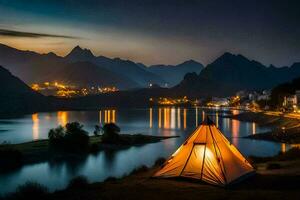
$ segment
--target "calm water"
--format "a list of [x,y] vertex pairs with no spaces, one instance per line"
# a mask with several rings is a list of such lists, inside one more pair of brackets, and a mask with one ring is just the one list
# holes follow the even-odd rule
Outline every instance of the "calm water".
[[60,125],[64,125],[68,122],[77,121],[83,124],[86,130],[92,133],[95,125],[100,123],[109,122],[116,122],[121,128],[122,133],[129,133],[133,134],[137,133],[168,136],[173,135],[178,135],[181,137],[166,140],[155,144],[149,144],[139,147],[132,147],[124,150],[116,151],[102,151],[95,155],[91,155],[82,160],[74,162],[59,162],[51,163],[47,162],[25,166],[18,170],[10,173],[0,175],[0,194],[14,191],[17,186],[30,180],[38,182],[46,186],[51,190],[60,189],[65,187],[70,179],[80,175],[84,175],[92,182],[101,181],[111,176],[119,177],[142,165],[152,166],[156,159],[160,157],[167,157],[180,146],[180,145],[199,124],[201,123],[203,116],[209,115],[215,122],[228,139],[239,148],[242,153],[246,155],[254,155],[267,156],[276,154],[280,151],[290,147],[277,143],[245,139],[239,138],[247,135],[267,131],[267,128],[261,127],[254,123],[242,122],[221,117],[229,112],[237,112],[239,111],[209,110],[203,110],[199,108],[150,108],[148,109],[104,109],[100,111],[79,111],[44,113],[39,113],[16,119],[0,120],[0,143],[6,142],[15,143],[47,138],[49,129]]

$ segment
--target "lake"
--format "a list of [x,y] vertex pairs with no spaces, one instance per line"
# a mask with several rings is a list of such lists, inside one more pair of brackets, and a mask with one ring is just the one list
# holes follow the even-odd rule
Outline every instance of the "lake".
[[84,159],[79,161],[45,162],[37,164],[27,165],[15,171],[4,174],[0,174],[0,194],[3,194],[14,191],[17,186],[28,181],[35,181],[48,187],[51,191],[64,188],[72,178],[81,175],[86,176],[90,182],[102,181],[109,177],[120,177],[131,172],[134,169],[142,165],[152,166],[157,158],[162,157],[166,158],[180,146],[183,142],[202,121],[203,117],[210,116],[219,128],[232,143],[237,146],[244,155],[272,156],[276,154],[280,151],[284,151],[290,147],[286,145],[272,142],[246,139],[240,138],[248,135],[268,131],[269,129],[265,127],[261,127],[254,123],[244,122],[222,117],[233,111],[236,115],[239,110],[215,109],[187,108],[169,107],[162,107],[160,108],[136,109],[111,109],[109,108],[96,111],[63,111],[47,113],[38,113],[14,119],[4,119],[0,120],[0,143],[6,142],[17,143],[47,138],[49,129],[74,121],[78,121],[84,125],[84,129],[88,131],[92,134],[96,124],[101,124],[109,122],[115,122],[121,128],[121,132],[133,134],[139,133],[143,134],[168,136],[175,135],[181,136],[177,138],[168,139],[158,143],[149,144],[138,147],[132,147],[118,151],[102,151],[94,155],[89,155]]

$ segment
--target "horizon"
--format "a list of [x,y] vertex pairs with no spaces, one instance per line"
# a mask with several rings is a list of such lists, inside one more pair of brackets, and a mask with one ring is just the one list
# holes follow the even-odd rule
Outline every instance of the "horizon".
[[240,2],[204,1],[183,2],[179,0],[162,2],[158,1],[148,1],[144,2],[130,1],[123,3],[119,1],[100,1],[90,0],[85,2],[64,0],[60,1],[46,1],[40,2],[32,0],[24,2],[17,0],[0,0],[0,11],[3,17],[0,21],[0,42],[18,49],[34,51],[40,53],[47,53],[52,52],[60,56],[65,56],[74,46],[78,45],[93,51],[95,55],[102,55],[112,58],[117,57],[148,65],[159,64],[175,65],[191,59],[206,65],[210,63],[225,52],[244,55],[253,60],[257,60],[267,66],[271,64],[279,67],[288,66],[300,61],[299,15],[297,11],[300,2],[290,0],[288,4],[277,1],[261,1],[257,2],[249,1]]
[[212,60],[212,62],[205,64],[198,60],[194,59],[189,59],[181,61],[178,63],[173,64],[165,63],[156,63],[149,65],[148,65],[144,63],[133,60],[130,60],[126,58],[116,57],[110,57],[106,55],[96,55],[93,50],[89,49],[79,45],[77,45],[73,47],[64,55],[59,55],[52,51],[46,52],[47,53],[42,53],[29,49],[21,49],[13,47],[3,43],[0,43],[0,45],[4,45],[10,48],[13,48],[22,51],[28,51],[36,53],[43,55],[46,55],[52,53],[59,57],[64,58],[68,56],[72,51],[73,50],[78,47],[82,50],[88,50],[91,52],[93,56],[97,57],[101,57],[102,56],[111,59],[115,59],[128,60],[137,64],[142,64],[146,66],[146,67],[157,66],[161,65],[164,66],[176,66],[182,64],[186,62],[193,61],[202,64],[204,68],[205,67],[210,64],[225,54],[228,53],[235,56],[239,56],[240,55],[251,61],[255,61],[267,67],[271,67],[272,66],[277,68],[286,67],[290,67],[294,64],[299,63],[300,61],[298,61],[292,62],[292,64],[288,66],[277,66],[273,64],[266,65],[260,61],[259,60],[255,60],[245,55],[238,53],[236,54],[231,52],[225,51],[227,52],[223,52],[215,58],[215,60]]

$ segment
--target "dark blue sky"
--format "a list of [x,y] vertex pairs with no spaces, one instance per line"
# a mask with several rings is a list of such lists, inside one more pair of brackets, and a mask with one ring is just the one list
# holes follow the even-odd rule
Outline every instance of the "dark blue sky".
[[[0,0],[0,42],[23,49],[29,49],[41,52],[53,51],[64,56],[72,47],[78,44],[84,47],[89,48],[97,55],[105,55],[111,57],[122,57],[149,64],[155,64],[159,63],[172,64],[178,63],[188,59],[194,59],[207,64],[224,52],[229,51],[235,53],[239,53],[268,65],[272,63],[278,66],[288,65],[300,60],[300,1],[253,0],[245,1],[226,0],[222,1],[207,0],[197,1],[169,0],[165,1],[159,0],[134,1],[130,0],[125,1],[103,0],[42,0]],[[41,34],[32,38],[29,33]],[[9,31],[15,31],[12,35]]]

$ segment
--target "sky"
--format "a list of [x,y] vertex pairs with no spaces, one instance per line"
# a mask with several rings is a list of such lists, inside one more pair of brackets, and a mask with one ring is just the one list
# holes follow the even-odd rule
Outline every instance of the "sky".
[[236,54],[241,54],[251,59],[255,59],[266,65],[287,66],[300,61],[300,1],[294,0],[194,0],[146,0],[142,1],[134,0],[19,0],[0,0],[0,42],[13,47],[25,50],[31,50],[43,53],[53,52],[64,57],[75,45],[91,49],[95,55],[102,55],[110,57],[118,57],[144,63],[148,65],[155,64],[177,64],[189,59],[193,59],[207,65],[226,51]]

